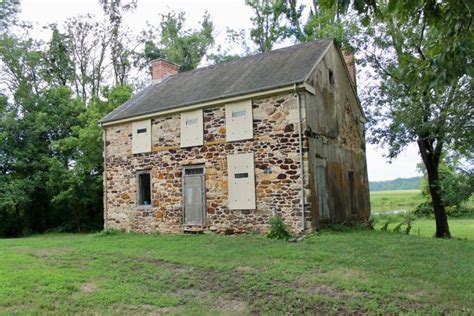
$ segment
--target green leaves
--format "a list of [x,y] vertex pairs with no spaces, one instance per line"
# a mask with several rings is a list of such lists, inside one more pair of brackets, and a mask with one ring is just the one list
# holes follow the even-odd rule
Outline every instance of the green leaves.
[[214,43],[214,26],[210,16],[207,12],[203,15],[200,29],[184,29],[185,17],[184,12],[177,13],[172,11],[161,15],[159,35],[160,39],[159,42],[155,42],[153,31],[150,32],[151,36],[148,36],[145,40],[145,47],[143,56],[146,61],[146,66],[152,59],[163,58],[181,66],[179,71],[186,71],[195,69],[207,53],[209,49]]
[[250,30],[250,37],[257,46],[259,52],[265,52],[271,50],[275,44],[287,37],[288,31],[284,23],[284,19],[286,10],[286,5],[284,0],[246,0],[245,3],[252,8],[254,14],[250,19],[252,22],[253,26]]
[[[0,236],[11,236],[31,232],[41,232],[49,228],[61,226],[68,230],[96,229],[101,227],[102,211],[102,131],[97,121],[110,111],[127,100],[131,95],[132,90],[129,86],[106,87],[103,91],[102,98],[94,99],[87,108],[83,100],[74,96],[72,91],[58,80],[63,71],[43,72],[38,70],[45,61],[42,53],[29,53],[30,46],[13,38],[7,39],[10,46],[0,52],[7,58],[3,59],[12,74],[18,72],[12,81],[15,97],[9,104],[7,97],[0,97],[0,217],[2,221],[0,228]],[[37,85],[24,84],[36,75]],[[29,65],[29,72],[23,72],[25,65]],[[39,80],[43,80],[49,84],[44,86]],[[12,54],[17,53],[16,60]]]

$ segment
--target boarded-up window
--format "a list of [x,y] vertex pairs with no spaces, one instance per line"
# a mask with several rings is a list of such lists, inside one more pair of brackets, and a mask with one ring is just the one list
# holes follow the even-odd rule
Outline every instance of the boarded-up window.
[[225,105],[226,117],[226,141],[233,141],[251,139],[253,138],[253,125],[252,104],[251,100],[229,104]]
[[351,214],[356,214],[357,210],[356,208],[355,193],[355,186],[354,171],[350,171],[348,172],[349,184],[350,203],[351,209]]
[[246,209],[256,209],[255,192],[254,156],[252,152],[244,154],[228,155],[227,160],[228,169],[229,209],[233,210]]
[[151,176],[150,172],[146,171],[148,172],[140,172],[138,175],[138,186],[137,190],[138,194],[138,205],[141,206],[151,205]]
[[316,169],[316,182],[318,202],[318,205],[320,213],[320,219],[323,220],[329,219],[330,216],[329,211],[327,195],[326,180],[326,167],[322,166],[317,166]]
[[143,120],[145,121],[132,122],[132,150],[133,154],[151,152],[151,120]]
[[199,146],[203,145],[203,113],[202,108],[198,110],[181,113],[181,147]]

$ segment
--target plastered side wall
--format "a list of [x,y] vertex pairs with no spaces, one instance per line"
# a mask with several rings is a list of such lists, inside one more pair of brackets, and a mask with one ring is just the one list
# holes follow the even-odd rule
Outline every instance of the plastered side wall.
[[[292,93],[252,100],[254,139],[244,141],[226,142],[225,113],[224,105],[204,109],[203,117],[204,125],[204,146],[180,148],[180,115],[176,114],[159,117],[152,119],[152,152],[133,155],[131,150],[132,124],[125,123],[107,128],[106,151],[107,173],[106,224],[108,228],[123,229],[130,231],[173,233],[183,232],[182,187],[182,166],[197,164],[205,164],[206,210],[206,221],[205,230],[229,233],[248,231],[266,232],[273,208],[296,233],[301,229],[300,193],[300,173],[298,131],[297,127],[298,115],[296,101]],[[255,210],[228,210],[227,154],[254,152],[255,158],[255,181],[257,206]],[[148,207],[137,207],[137,193],[136,172],[141,170],[151,170],[152,192],[152,205]],[[305,146],[306,204],[306,217],[310,219],[309,189],[308,146],[306,141]],[[270,168],[271,174],[263,173],[266,168]],[[311,221],[306,223],[307,229],[311,229]]]
[[[307,128],[306,133],[309,144],[309,161],[312,213],[311,217],[314,225],[318,225],[320,212],[318,202],[320,198],[317,193],[316,168],[320,166],[326,168],[326,177],[327,201],[330,213],[330,222],[339,222],[366,219],[370,216],[370,206],[368,181],[365,150],[364,125],[364,118],[353,91],[342,60],[337,50],[333,45],[310,77],[309,82],[316,90],[316,95],[304,94],[304,98],[307,120]],[[352,215],[349,179],[349,170],[354,172],[354,191],[355,214]]]

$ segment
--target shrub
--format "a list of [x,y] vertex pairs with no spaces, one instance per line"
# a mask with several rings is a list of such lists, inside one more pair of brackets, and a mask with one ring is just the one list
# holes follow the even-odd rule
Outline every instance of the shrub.
[[[446,212],[449,217],[454,218],[470,218],[474,217],[474,209],[467,203],[456,206],[446,206]],[[417,217],[425,217],[430,218],[434,217],[431,202],[424,202],[417,206],[413,213]]]
[[110,229],[105,229],[95,235],[98,237],[102,237],[113,236],[120,235],[126,233],[125,230],[113,229],[112,229],[108,228]]
[[277,215],[277,216],[272,217],[270,220],[270,229],[267,235],[267,237],[272,239],[287,240],[291,238],[291,235],[288,229],[287,225],[286,225],[281,217]]
[[432,217],[433,215],[433,211],[432,207],[431,202],[423,202],[417,206],[413,212],[413,216],[414,215],[417,217]]

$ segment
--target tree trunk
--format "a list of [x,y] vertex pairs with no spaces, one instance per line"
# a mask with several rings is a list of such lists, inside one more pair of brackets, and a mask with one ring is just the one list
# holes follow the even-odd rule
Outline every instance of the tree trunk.
[[441,189],[438,169],[439,163],[439,159],[435,155],[431,149],[431,145],[423,141],[419,141],[418,143],[421,155],[425,166],[427,171],[429,189],[432,200],[432,204],[434,212],[436,223],[436,232],[435,236],[438,238],[451,238],[447,217],[444,204],[441,197]]

